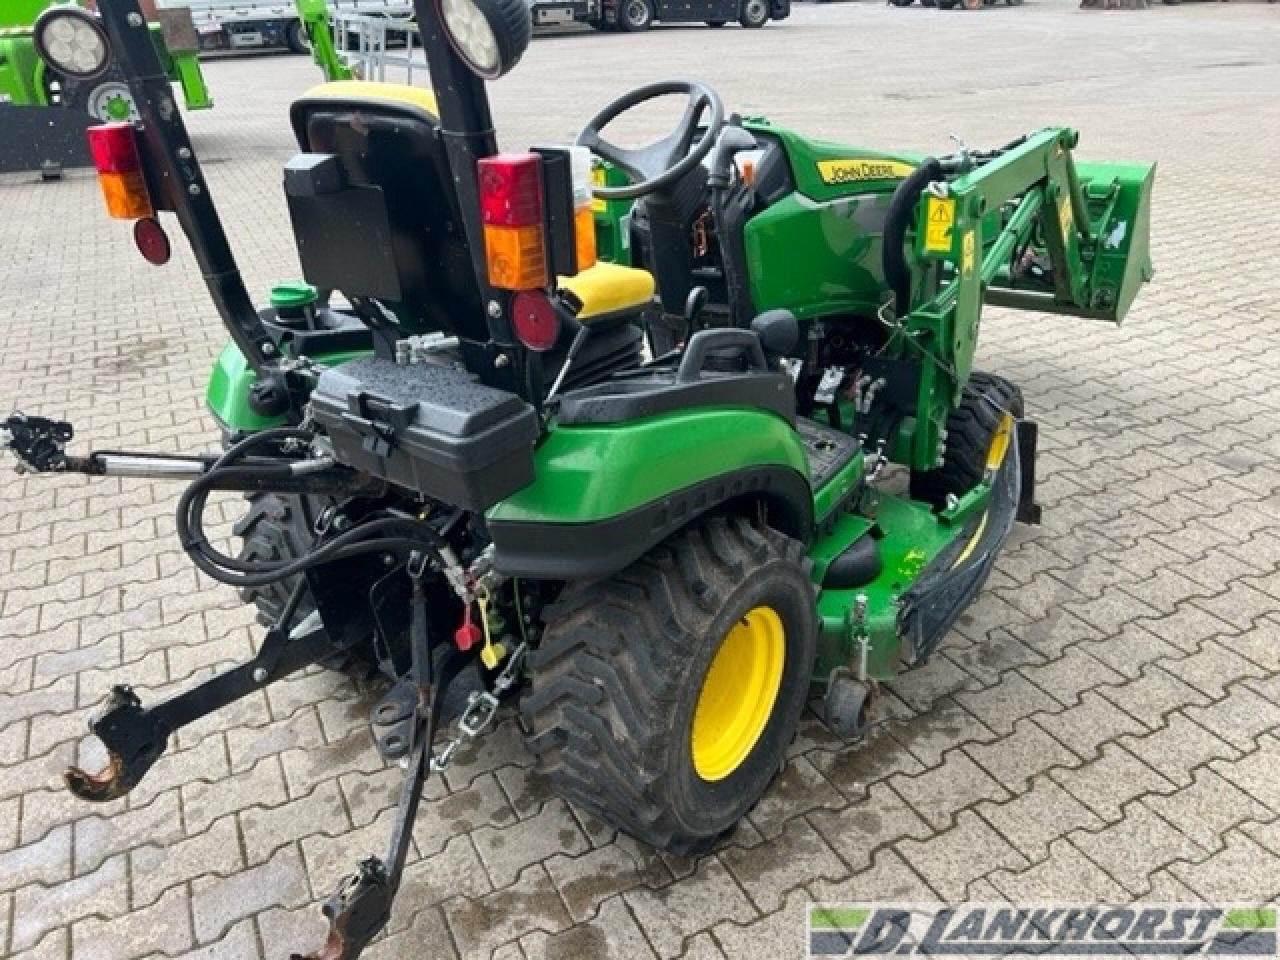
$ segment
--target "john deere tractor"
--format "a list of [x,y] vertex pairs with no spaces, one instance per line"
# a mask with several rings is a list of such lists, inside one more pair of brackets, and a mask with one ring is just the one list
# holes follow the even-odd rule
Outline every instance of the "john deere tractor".
[[[177,507],[177,536],[196,567],[256,605],[267,628],[254,659],[156,704],[119,685],[91,724],[110,760],[102,771],[67,770],[67,786],[85,801],[111,801],[138,785],[178,728],[317,662],[383,676],[386,686],[370,717],[377,748],[407,772],[387,855],[366,859],[326,905],[330,937],[315,957],[354,957],[387,921],[424,780],[488,727],[505,699],[516,706],[541,768],[566,798],[655,847],[690,854],[709,848],[753,807],[782,767],[805,704],[814,700],[834,731],[855,741],[866,729],[881,684],[929,657],[982,586],[1015,521],[1034,522],[1035,430],[1016,385],[972,367],[984,304],[1119,322],[1152,272],[1147,249],[1153,165],[1074,162],[1075,131],[1046,127],[995,149],[925,157],[816,141],[765,120],[741,120],[700,82],[659,82],[617,98],[586,124],[576,144],[498,153],[485,83],[514,68],[531,37],[526,0],[417,0],[434,91],[348,81],[318,86],[290,108],[298,149],[282,174],[302,274],[256,308],[243,284],[155,48],[131,0],[112,0],[97,16],[70,6],[50,9],[70,49],[110,51],[125,69],[140,119],[89,131],[109,212],[131,222],[139,251],[158,264],[169,256],[161,212],[176,214],[230,338],[209,379],[208,404],[225,438],[221,450],[192,456],[68,452],[71,424],[17,413],[6,421],[10,446],[26,470],[189,479]],[[668,136],[640,149],[610,141],[611,123],[652,100],[683,97],[684,112]],[[209,495],[230,489],[248,496],[238,555],[220,550],[203,527]]]

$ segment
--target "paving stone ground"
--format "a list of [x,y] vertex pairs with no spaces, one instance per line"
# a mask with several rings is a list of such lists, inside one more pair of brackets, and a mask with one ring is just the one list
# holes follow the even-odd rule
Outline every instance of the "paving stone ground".
[[[511,719],[430,788],[389,935],[370,951],[372,958],[788,958],[802,955],[804,902],[819,899],[1273,899],[1280,890],[1280,278],[1280,7],[1231,3],[1102,14],[1048,0],[971,15],[863,4],[798,5],[791,21],[758,31],[663,28],[645,36],[587,34],[538,39],[517,72],[494,87],[495,113],[506,145],[566,141],[607,96],[660,77],[695,74],[717,86],[733,109],[868,145],[947,151],[951,132],[981,147],[1051,122],[1079,127],[1082,157],[1159,160],[1152,240],[1158,272],[1121,330],[1075,319],[991,311],[984,325],[981,363],[1020,382],[1041,429],[1042,527],[1019,530],[985,593],[930,664],[893,684],[881,726],[861,750],[844,749],[807,718],[790,768],[722,850],[695,862],[656,854],[565,805],[535,776]],[[383,844],[399,777],[371,749],[360,692],[330,673],[304,674],[187,730],[134,795],[99,808],[82,805],[58,789],[58,771],[86,753],[84,720],[113,682],[129,681],[151,699],[248,655],[260,632],[231,590],[196,577],[173,537],[173,484],[20,477],[5,469],[0,491],[0,956],[32,958],[279,958],[319,942],[316,902],[354,861]],[[74,419],[86,445],[185,450],[215,442],[200,394],[222,337],[188,252],[160,271],[139,261],[122,226],[104,219],[94,179],[79,173],[58,184],[0,178],[0,405]],[[305,59],[276,56],[217,61],[206,68],[218,107],[189,121],[252,291],[296,273],[278,171],[291,152],[285,107],[317,78]],[[637,134],[661,129],[657,116],[637,123]]]

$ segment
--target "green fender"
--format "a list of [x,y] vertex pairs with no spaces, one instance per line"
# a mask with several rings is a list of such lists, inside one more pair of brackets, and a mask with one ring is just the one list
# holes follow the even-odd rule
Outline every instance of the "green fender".
[[[255,373],[234,343],[228,342],[215,360],[206,389],[206,406],[223,430],[232,435],[246,434],[287,424],[284,416],[264,417],[254,411],[249,402],[250,392],[257,379]],[[369,350],[316,354],[310,358],[322,366],[332,366],[369,354]]]
[[813,508],[804,443],[788,421],[768,411],[738,408],[699,408],[610,425],[552,427],[535,453],[535,482],[487,511],[486,520],[496,549],[495,564],[500,571],[515,576],[558,579],[604,576],[621,570],[662,540],[703,514],[728,502],[763,503],[773,525],[806,543],[812,535]]

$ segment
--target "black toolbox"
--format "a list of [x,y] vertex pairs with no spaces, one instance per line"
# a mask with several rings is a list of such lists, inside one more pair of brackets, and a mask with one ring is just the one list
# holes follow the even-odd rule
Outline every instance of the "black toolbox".
[[313,415],[332,440],[335,456],[343,463],[439,501],[473,511],[483,511],[533,481],[533,450],[540,431],[536,411],[516,395],[480,384],[471,374],[454,366],[431,363],[402,364],[368,356],[323,371],[311,398]]

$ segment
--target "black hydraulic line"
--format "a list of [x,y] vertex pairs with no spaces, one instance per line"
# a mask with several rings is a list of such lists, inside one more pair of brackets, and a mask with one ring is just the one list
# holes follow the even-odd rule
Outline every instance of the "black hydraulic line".
[[97,6],[116,60],[124,70],[140,120],[137,128],[143,140],[148,180],[158,207],[175,212],[203,274],[209,293],[229,334],[260,378],[272,370],[277,353],[249,297],[189,138],[169,80],[160,61],[151,33],[137,0],[111,0]]
[[[226,451],[208,471],[190,484],[180,498],[176,513],[176,531],[183,549],[199,569],[220,582],[243,588],[262,586],[282,580],[315,566],[367,553],[400,549],[420,549],[437,559],[447,544],[442,536],[427,524],[405,518],[390,518],[371,521],[339,535],[325,544],[290,562],[271,564],[248,562],[220,553],[210,545],[202,527],[202,514],[207,498],[220,474],[256,469],[234,465],[254,448],[276,441],[311,441],[315,434],[300,428],[283,427],[265,430],[241,440]],[[288,472],[288,466],[278,468]]]
[[895,310],[898,317],[904,317],[910,310],[911,286],[911,272],[904,250],[907,232],[917,208],[919,196],[929,183],[944,179],[943,167],[938,159],[931,157],[925,159],[914,171],[899,184],[892,197],[886,217],[883,236],[882,263],[886,281],[895,294]]

